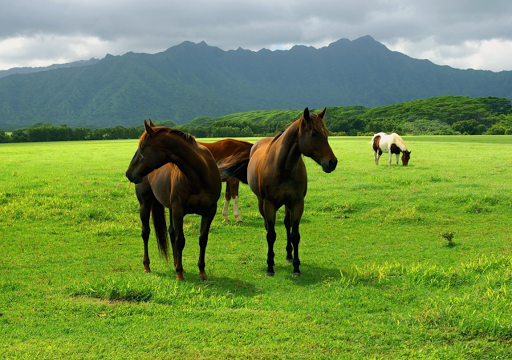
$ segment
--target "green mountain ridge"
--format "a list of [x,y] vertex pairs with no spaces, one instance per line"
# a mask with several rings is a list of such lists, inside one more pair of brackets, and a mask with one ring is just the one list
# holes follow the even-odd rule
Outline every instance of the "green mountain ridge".
[[[385,106],[368,108],[361,106],[328,107],[324,120],[331,133],[349,135],[368,134],[382,131],[416,135],[427,134],[456,134],[460,133],[477,134],[512,134],[512,105],[510,100],[505,98],[491,97],[472,98],[464,96],[445,95],[426,99],[416,100]],[[199,117],[186,124],[178,126],[183,130],[199,137],[223,137],[250,136],[254,134],[260,136],[269,135],[281,131],[294,120],[301,116],[303,110],[260,110],[230,114],[214,118],[204,117]],[[315,112],[322,109],[309,109]]]
[[211,118],[255,110],[285,110],[360,105],[367,107],[376,107],[444,95],[460,95],[472,97],[503,97],[512,100],[512,71],[495,72],[478,70],[462,70],[436,65],[427,60],[418,60],[390,50],[369,36],[353,40],[342,39],[320,49],[303,46],[295,46],[289,50],[281,51],[260,50],[256,52],[242,49],[225,51],[202,43],[185,42],[156,54],[139,54],[131,52],[120,56],[108,55],[93,65],[63,68],[22,75],[16,74],[0,78],[0,128],[7,131],[40,122],[75,127],[106,127],[139,125],[143,119],[171,120],[178,124],[185,124],[196,118],[204,116]]
[[54,64],[49,66],[41,67],[17,67],[5,70],[0,70],[0,78],[14,74],[26,74],[57,69],[60,68],[78,67],[85,66],[93,65],[97,63],[99,59],[92,58],[88,60],[81,60],[69,63],[59,64]]

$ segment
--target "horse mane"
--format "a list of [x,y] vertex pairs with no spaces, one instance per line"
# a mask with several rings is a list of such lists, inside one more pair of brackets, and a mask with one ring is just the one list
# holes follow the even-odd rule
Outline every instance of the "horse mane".
[[[271,144],[278,140],[286,130],[282,130],[281,132],[274,136],[274,137],[270,143]],[[289,124],[288,128],[290,126]]]
[[393,132],[395,140],[397,144],[396,145],[403,151],[407,150],[407,148],[404,141],[403,140],[398,134],[394,133]]
[[[154,133],[163,132],[181,137],[184,140],[189,144],[192,145],[197,144],[195,137],[191,135],[180,130],[166,127],[153,127]],[[141,145],[148,135],[147,132],[144,132],[140,139],[138,145],[140,149]]]
[[323,135],[327,137],[329,132],[322,118],[321,118],[316,114],[310,112],[310,122],[306,123],[303,115],[298,119],[288,126],[278,134],[274,136],[273,141],[272,139],[271,144],[273,143],[281,137],[281,135],[297,121],[299,121],[299,133],[310,130],[315,130]]

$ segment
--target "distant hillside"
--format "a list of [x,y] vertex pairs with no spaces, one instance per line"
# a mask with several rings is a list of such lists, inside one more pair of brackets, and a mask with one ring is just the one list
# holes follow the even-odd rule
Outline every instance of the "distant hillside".
[[97,63],[99,59],[92,58],[88,60],[82,60],[69,63],[61,64],[54,64],[49,66],[43,67],[19,67],[13,68],[6,70],[0,70],[0,78],[10,75],[15,74],[26,74],[56,69],[60,68],[64,68],[84,66],[93,65]]
[[427,60],[416,60],[400,53],[391,51],[367,35],[354,41],[342,39],[323,48],[296,46],[286,51],[261,50],[257,52],[242,49],[226,51],[200,43],[185,42],[155,55],[128,53],[122,56],[108,56],[93,65],[59,69],[23,75],[17,74],[0,78],[0,129],[11,130],[39,122],[89,127],[138,126],[143,119],[150,117],[154,120],[171,120],[180,125],[200,116],[214,117],[235,113],[255,110],[319,108],[338,106],[355,106],[376,107],[444,95],[461,95],[473,97],[490,96],[512,98],[512,71],[495,73],[490,71],[461,70],[436,65]]
[[[423,134],[436,135],[477,134],[498,135],[512,135],[512,105],[509,99],[494,97],[471,98],[463,96],[441,96],[432,98],[407,102],[380,107],[366,108],[362,106],[328,107],[324,119],[331,135],[372,135],[377,132],[397,132],[402,135],[418,135]],[[262,110],[231,114],[215,118],[199,117],[177,128],[198,137],[234,137],[271,136],[277,134],[302,115],[302,110]],[[144,131],[143,124],[126,128],[121,126],[102,128],[92,130],[81,127],[53,126],[49,123],[37,123],[27,128],[14,130],[10,136],[0,129],[0,143],[9,142],[25,142],[117,139],[139,138]],[[155,122],[159,126],[177,127],[172,121]],[[315,113],[321,109],[309,109]]]
[[[491,97],[471,98],[464,96],[455,96],[447,95],[420,100],[416,100],[387,106],[368,108],[361,106],[328,107],[324,121],[331,133],[342,135],[372,134],[380,131],[414,135],[427,134],[512,134],[512,105],[510,100],[505,98]],[[272,111],[264,111],[260,110],[226,115],[214,118],[200,117],[193,120],[189,123],[180,126],[181,129],[198,137],[218,137],[259,136],[272,135],[282,130],[294,120],[300,117],[304,110]],[[315,112],[319,110],[309,109]]]

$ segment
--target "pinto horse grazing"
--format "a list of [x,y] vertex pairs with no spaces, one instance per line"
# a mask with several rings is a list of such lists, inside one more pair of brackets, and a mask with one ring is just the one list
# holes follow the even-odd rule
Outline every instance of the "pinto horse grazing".
[[[285,218],[284,223],[287,235],[286,258],[288,262],[293,262],[293,276],[300,276],[299,244],[300,240],[299,224],[304,208],[304,200],[307,190],[307,174],[302,155],[308,156],[321,165],[324,172],[329,173],[336,169],[337,159],[328,143],[328,131],[323,120],[326,108],[317,114],[311,114],[306,107],[302,116],[296,120],[284,131],[273,138],[263,138],[253,145],[246,173],[249,186],[258,198],[260,212],[264,219],[267,233],[266,237],[268,246],[266,276],[274,276],[274,245],[276,238],[275,226],[276,212],[281,206],[285,205]],[[220,168],[222,173],[232,174],[232,169],[237,167],[237,163]]]
[[209,150],[195,141],[194,137],[178,130],[165,127],[151,126],[144,120],[145,132],[140,138],[137,150],[126,172],[127,179],[136,184],[136,193],[140,206],[140,216],[142,224],[142,237],[144,244],[144,252],[143,263],[145,272],[150,272],[150,262],[148,254],[148,242],[150,231],[149,219],[152,213],[154,226],[160,253],[168,260],[168,242],[165,215],[165,207],[169,208],[171,224],[168,229],[171,241],[175,268],[177,275],[176,280],[183,280],[182,254],[185,244],[185,239],[183,229],[183,219],[186,214],[194,213],[202,216],[199,240],[200,252],[198,263],[199,271],[199,279],[204,280],[208,277],[205,272],[205,254],[210,226],[216,212],[221,189],[221,180],[217,165]]
[[389,153],[389,162],[388,166],[391,166],[392,156],[394,153],[396,156],[396,163],[398,166],[399,156],[400,152],[402,152],[402,160],[403,166],[407,166],[410,158],[411,151],[408,151],[406,146],[402,138],[396,133],[388,134],[381,132],[374,135],[372,139],[372,146],[374,153],[375,164],[378,165],[378,161],[383,152]]
[[[240,140],[232,139],[224,139],[219,141],[211,143],[200,143],[209,149],[219,166],[220,166],[228,159],[235,156],[240,160],[249,159],[250,150],[253,145],[252,143]],[[226,182],[226,187],[222,214],[225,222],[229,221],[228,214],[228,208],[231,198],[233,198],[233,213],[237,222],[242,222],[239,210],[239,180],[236,177],[222,178],[222,180]]]

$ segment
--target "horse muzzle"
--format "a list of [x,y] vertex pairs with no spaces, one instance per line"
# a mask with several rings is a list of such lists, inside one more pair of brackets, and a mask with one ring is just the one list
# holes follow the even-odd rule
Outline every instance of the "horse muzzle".
[[125,174],[129,181],[135,184],[138,184],[142,182],[142,177],[132,173],[131,174],[128,170]]
[[331,158],[327,161],[322,161],[321,165],[324,172],[329,173],[335,170],[335,169],[337,165],[337,158],[333,157],[335,158]]

